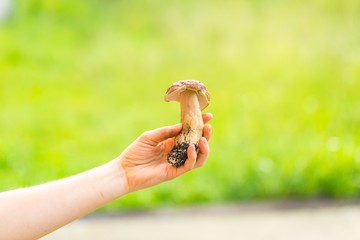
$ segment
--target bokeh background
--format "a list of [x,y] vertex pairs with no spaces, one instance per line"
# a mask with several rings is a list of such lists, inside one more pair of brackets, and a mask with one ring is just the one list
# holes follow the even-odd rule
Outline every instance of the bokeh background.
[[164,93],[172,82],[182,79],[197,79],[205,83],[212,97],[209,107],[205,110],[214,114],[210,156],[204,167],[173,181],[129,195],[107,206],[103,210],[145,209],[154,207],[285,198],[359,198],[360,189],[360,0],[271,1],[259,0],[166,1],[78,0],[24,0],[13,1],[10,13],[3,15],[0,25],[0,191],[37,184],[72,175],[104,163],[114,158],[141,133],[147,130],[179,122],[179,104],[163,102]]

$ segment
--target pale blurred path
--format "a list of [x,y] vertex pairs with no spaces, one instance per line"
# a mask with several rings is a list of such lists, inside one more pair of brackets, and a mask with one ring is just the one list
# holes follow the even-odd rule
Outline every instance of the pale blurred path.
[[111,240],[115,239],[128,240],[166,240],[202,239],[211,240],[238,239],[251,240],[304,240],[337,240],[341,239],[360,240],[360,205],[356,203],[322,202],[292,202],[215,206],[205,206],[182,209],[168,210],[158,210],[153,212],[116,215],[93,215],[79,220],[47,236],[42,240],[56,240],[60,239],[73,240],[83,239],[90,240]]

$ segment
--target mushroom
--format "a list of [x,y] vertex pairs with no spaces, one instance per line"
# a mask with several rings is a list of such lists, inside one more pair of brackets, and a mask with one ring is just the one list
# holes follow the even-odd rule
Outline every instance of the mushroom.
[[168,155],[167,159],[169,163],[176,167],[182,166],[185,162],[187,158],[187,150],[190,144],[194,144],[196,149],[198,149],[198,145],[203,133],[203,121],[201,111],[208,106],[210,99],[209,94],[204,84],[196,80],[182,80],[174,83],[170,86],[165,95],[165,101],[177,101],[180,103],[181,111],[181,116],[182,130],[175,138],[175,142],[174,146]]

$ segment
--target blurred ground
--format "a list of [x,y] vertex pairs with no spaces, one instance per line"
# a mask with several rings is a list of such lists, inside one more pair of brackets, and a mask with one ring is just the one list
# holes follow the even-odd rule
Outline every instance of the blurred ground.
[[267,240],[298,239],[317,240],[325,239],[329,240],[336,239],[360,239],[360,234],[358,228],[360,220],[360,204],[355,202],[336,202],[312,201],[308,202],[294,201],[281,202],[218,206],[205,206],[182,209],[165,209],[148,212],[113,215],[92,215],[79,220],[47,236],[42,240],[73,239],[101,240],[118,239],[132,240],[141,239],[156,240],[167,239],[205,239],[209,240],[216,239],[236,239]]

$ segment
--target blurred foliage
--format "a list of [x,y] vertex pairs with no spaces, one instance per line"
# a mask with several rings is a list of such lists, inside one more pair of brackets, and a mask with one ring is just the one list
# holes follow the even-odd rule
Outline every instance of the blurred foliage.
[[139,208],[205,202],[216,202],[286,197],[358,197],[360,192],[360,2],[355,0],[275,1],[251,0],[207,1],[116,1],[25,0],[15,2],[11,17],[0,24],[0,190],[32,185],[71,175],[99,165],[115,157],[143,131],[179,122],[179,106],[175,103],[165,103],[162,98],[168,86],[174,81],[182,79],[199,79],[206,84],[212,96],[211,105],[205,110],[214,113],[210,158],[204,167],[175,180],[150,189],[130,194],[106,207],[110,209]]

